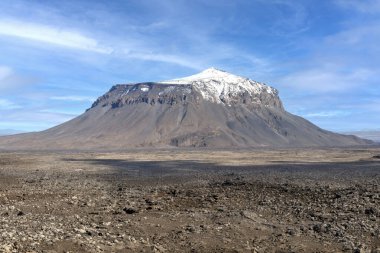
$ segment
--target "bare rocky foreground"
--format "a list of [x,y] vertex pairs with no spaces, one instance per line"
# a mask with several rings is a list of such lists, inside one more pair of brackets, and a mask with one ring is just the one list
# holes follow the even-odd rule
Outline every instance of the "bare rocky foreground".
[[43,153],[33,152],[0,152],[0,252],[171,252],[175,251],[192,252],[380,252],[380,149],[363,149],[247,150],[226,151],[206,150],[146,150],[106,153],[84,152],[80,153],[60,152]]

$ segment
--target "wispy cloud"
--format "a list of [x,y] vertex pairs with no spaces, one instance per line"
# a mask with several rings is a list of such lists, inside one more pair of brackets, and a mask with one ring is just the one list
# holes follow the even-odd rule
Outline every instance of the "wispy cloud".
[[8,84],[13,74],[13,70],[10,68],[6,66],[0,66],[0,90],[3,90],[11,85]]
[[276,17],[273,27],[272,25],[272,31],[277,35],[285,37],[291,37],[298,34],[302,33],[310,29],[308,22],[308,13],[304,5],[296,2],[297,1],[275,0],[270,1],[264,1],[268,4],[274,4],[278,7],[280,16]]
[[279,80],[279,83],[286,87],[289,87],[304,91],[308,93],[316,93],[314,92],[322,93],[348,91],[353,88],[362,86],[362,84],[366,82],[376,74],[372,71],[367,69],[359,69],[351,71],[352,72],[347,71],[335,70],[331,67],[330,69],[323,66],[319,66],[321,67],[313,69],[308,69],[301,71],[289,74]]
[[378,41],[380,40],[380,31],[379,29],[380,21],[375,20],[377,21],[367,22],[364,24],[355,25],[345,29],[333,35],[328,36],[325,40],[326,45],[334,48],[351,50],[351,54],[356,53],[360,56],[369,53],[373,56],[374,51],[380,52],[378,45]]
[[[301,91],[319,93],[353,93],[356,89],[367,90],[378,84],[378,76],[380,60],[378,56],[380,52],[378,45],[380,38],[379,26],[380,22],[376,20],[372,20],[364,23],[359,22],[354,24],[341,24],[340,29],[321,38],[317,44],[311,42],[303,46],[313,50],[311,54],[297,62],[296,68],[286,74],[280,78],[279,82],[283,87],[294,88]],[[355,1],[347,1],[351,4],[360,4]]]
[[[364,112],[368,113],[372,115],[376,115],[380,114],[380,99],[367,99],[364,101],[359,101],[355,103],[345,104],[347,105],[342,106],[342,108],[344,108],[348,110],[355,110]],[[372,117],[375,118],[377,117]]]
[[[136,60],[143,62],[159,62],[197,70],[228,61],[240,62],[241,66],[250,59],[260,59],[254,53],[245,51],[231,44],[226,44],[212,37],[224,24],[211,23],[207,26],[202,26],[200,30],[193,23],[198,16],[204,21],[205,17],[197,14],[191,14],[185,24],[181,23],[180,10],[185,10],[194,5],[183,1],[167,4],[163,4],[158,1],[154,3],[161,12],[156,14],[154,8],[150,7],[155,15],[159,15],[162,19],[154,19],[141,22],[125,22],[122,27],[118,27],[119,31],[113,34],[108,31],[99,29],[96,36],[88,36],[94,33],[88,26],[78,26],[74,28],[64,27],[54,22],[50,24],[34,23],[18,18],[0,19],[0,36],[10,36],[21,39],[38,41],[57,46],[98,53],[111,59],[119,59],[127,61]],[[91,58],[88,63],[100,61],[104,63],[104,58],[95,59]],[[111,18],[101,24],[107,27],[107,22],[116,22],[116,19]],[[106,46],[99,40],[102,36],[107,38]],[[65,20],[65,18],[53,16],[55,20]],[[258,65],[256,60],[255,67]]]
[[6,115],[2,115],[0,118],[0,122],[2,123],[9,122],[29,122],[27,121],[33,122],[37,122],[45,124],[52,126],[55,124],[58,124],[74,118],[76,115],[68,113],[56,112],[51,112],[40,110],[38,110],[34,108],[28,108],[24,110],[16,110],[11,114]]
[[0,99],[0,110],[7,110],[21,108],[21,106],[6,99]]
[[367,13],[376,13],[380,12],[380,0],[336,0],[335,2],[341,7],[356,11]]
[[11,91],[20,93],[19,92],[21,91],[19,89],[24,86],[26,86],[35,83],[37,80],[37,78],[19,75],[20,74],[15,73],[13,69],[7,66],[0,66],[0,90],[3,96],[5,92]]
[[8,113],[1,113],[7,111],[2,109],[0,105],[0,128],[1,129],[17,129],[19,132],[36,131],[44,130],[72,119],[76,117],[80,113],[74,111],[72,112],[68,109],[61,109],[57,108],[51,109],[40,107],[16,107],[9,109]]
[[94,97],[82,96],[77,96],[74,95],[70,96],[54,96],[50,97],[51,100],[55,100],[68,101],[82,102],[86,101],[91,102],[95,101],[95,99]]
[[[142,61],[162,62],[186,67],[194,69],[201,69],[200,64],[193,58],[185,54],[175,54],[165,51],[163,46],[146,43],[143,41],[155,41],[147,35],[132,35],[126,42],[126,39],[116,38],[111,35],[109,38],[109,46],[102,45],[99,41],[94,38],[86,36],[81,32],[55,26],[25,22],[21,20],[0,20],[0,36],[8,36],[51,44],[51,45],[92,52],[108,55],[114,53],[113,57],[128,59],[136,59]],[[0,68],[0,78],[11,73],[7,68]],[[157,25],[152,25],[151,30]],[[142,40],[138,43],[135,41]]]
[[110,54],[113,50],[111,48],[99,44],[99,42],[93,38],[84,35],[78,32],[63,28],[59,28],[57,27],[40,24],[35,24],[27,22],[23,22],[18,20],[0,20],[0,35],[7,36],[11,36],[20,38],[25,39],[38,41],[55,45],[60,46],[76,49],[90,51],[98,53],[106,54]]
[[324,111],[308,113],[303,115],[303,116],[313,118],[317,117],[318,118],[322,117],[323,118],[336,117],[347,116],[351,114],[350,112],[346,111],[336,110],[332,110],[334,111]]
[[147,61],[160,62],[164,62],[173,64],[190,68],[195,69],[201,69],[201,67],[199,63],[194,59],[190,59],[190,57],[185,55],[166,54],[149,52],[148,50],[144,52],[131,52],[128,50],[124,50],[124,57],[129,58],[142,60]]
[[6,66],[0,66],[0,81],[8,77],[12,74],[12,69]]

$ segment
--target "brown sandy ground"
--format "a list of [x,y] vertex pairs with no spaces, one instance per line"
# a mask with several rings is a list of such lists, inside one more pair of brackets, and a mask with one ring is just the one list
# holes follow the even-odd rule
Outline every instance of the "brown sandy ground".
[[140,150],[120,152],[0,152],[0,252],[375,252],[380,253],[380,149],[374,148],[356,149],[231,150]]

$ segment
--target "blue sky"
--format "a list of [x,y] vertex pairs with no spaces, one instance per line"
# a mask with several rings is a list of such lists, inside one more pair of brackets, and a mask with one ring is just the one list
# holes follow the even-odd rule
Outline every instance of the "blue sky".
[[380,88],[379,83],[380,63],[380,0],[222,0],[159,0],[89,1],[69,0],[65,1],[1,0],[0,8],[0,133],[18,131],[36,131],[45,129],[68,120],[84,112],[96,98],[106,92],[113,84],[130,82],[164,80],[193,74],[212,66],[268,84],[278,89],[287,110],[301,116],[326,129],[337,131],[380,129]]

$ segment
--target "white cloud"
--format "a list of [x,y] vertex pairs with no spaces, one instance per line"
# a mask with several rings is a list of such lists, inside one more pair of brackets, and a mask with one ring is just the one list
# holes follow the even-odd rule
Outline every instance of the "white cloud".
[[362,84],[367,82],[376,74],[372,71],[367,69],[359,69],[348,72],[341,71],[331,68],[329,69],[322,65],[319,69],[308,69],[294,73],[288,75],[278,81],[278,83],[286,87],[289,87],[308,92],[315,92],[322,93],[331,92],[348,91],[354,88],[362,86]]
[[[121,58],[136,59],[146,61],[154,61],[174,64],[194,69],[201,69],[200,65],[195,60],[188,56],[165,53],[162,47],[158,48],[157,45],[147,45],[136,39],[129,38],[128,43],[123,37],[123,40],[117,39],[110,37],[109,40],[113,47],[102,46],[95,38],[88,37],[77,31],[68,30],[53,26],[49,26],[41,24],[36,24],[13,20],[4,20],[0,19],[0,36],[9,36],[42,42],[54,45],[109,55],[114,52]],[[7,73],[5,69],[0,69],[0,78]],[[146,42],[146,37],[143,37],[139,39]],[[153,51],[160,51],[160,53],[156,53]]]
[[199,63],[198,63],[193,59],[191,59],[187,56],[182,56],[171,54],[150,53],[146,51],[147,52],[130,52],[126,49],[124,52],[127,58],[135,58],[141,60],[164,62],[178,65],[194,69],[201,69],[201,67]]
[[95,98],[91,97],[83,96],[54,96],[49,98],[52,100],[56,100],[69,101],[75,101],[79,102],[86,101],[92,102],[95,101]]
[[1,123],[6,122],[25,122],[34,123],[32,122],[38,123],[51,124],[51,126],[55,124],[59,124],[69,120],[77,116],[77,115],[73,114],[56,112],[48,112],[40,110],[31,109],[29,110],[20,110],[15,112],[11,114],[4,115],[0,115]]
[[109,54],[112,52],[111,48],[99,45],[98,41],[92,38],[86,36],[78,32],[55,27],[46,25],[30,23],[12,20],[0,20],[0,35],[11,36],[26,39],[38,41],[55,45],[60,46],[82,50],[90,51],[105,54]]
[[[23,39],[38,41],[54,45],[99,53],[126,60],[136,60],[158,62],[166,63],[198,70],[214,65],[220,62],[224,62],[226,57],[231,61],[242,62],[242,66],[248,61],[257,68],[259,58],[255,56],[250,57],[247,52],[241,52],[239,48],[224,45],[219,41],[212,40],[212,36],[213,30],[207,32],[196,31],[192,28],[179,26],[177,19],[154,22],[148,25],[142,26],[134,26],[127,23],[123,28],[129,27],[128,37],[110,34],[105,31],[100,31],[100,33],[107,34],[107,46],[103,45],[95,38],[89,37],[83,27],[73,30],[68,29],[55,24],[49,24],[31,23],[16,19],[9,18],[5,19],[0,18],[0,36],[10,36]],[[151,35],[163,28],[168,29],[173,26],[176,27],[176,31],[178,35],[173,41],[169,39],[163,44],[161,34]],[[105,63],[104,58],[91,58],[88,63],[100,62]],[[177,43],[183,40],[185,49],[179,51]],[[77,60],[83,61],[88,58],[83,57]]]
[[[13,132],[13,131],[22,132],[40,131],[48,128],[52,127],[58,123],[50,123],[45,121],[39,120],[40,121],[36,120],[27,119],[24,121],[21,120],[17,121],[6,121],[2,120],[0,123],[0,129],[10,129],[11,131],[12,132],[7,131],[8,133],[6,134],[9,134]],[[16,130],[11,130],[13,129],[18,129]]]
[[379,51],[378,45],[378,41],[380,40],[379,22],[368,22],[364,25],[360,25],[355,27],[351,27],[336,34],[330,36],[326,38],[326,44],[330,46],[341,47],[339,48],[345,47],[351,50],[356,49],[376,51]]
[[359,88],[362,90],[368,89],[372,86],[377,85],[378,74],[378,65],[379,61],[377,55],[379,51],[378,43],[380,36],[378,24],[371,23],[364,26],[351,27],[324,38],[323,42],[318,47],[315,53],[305,61],[298,64],[302,69],[289,74],[281,78],[278,83],[285,87],[290,87],[310,93],[323,93],[352,92]]
[[303,115],[303,116],[312,118],[315,117],[323,117],[323,118],[327,117],[332,117],[347,116],[351,114],[350,112],[346,111],[336,110],[332,110],[334,111],[324,111],[309,113]]
[[21,108],[21,106],[14,103],[6,99],[0,99],[0,110],[7,110]]
[[[0,20],[0,35],[11,36],[24,39],[28,39],[65,47],[105,54],[110,54],[115,50],[119,52],[119,56],[123,58],[135,59],[151,61],[155,61],[169,63],[196,69],[201,68],[194,61],[187,56],[181,56],[173,54],[159,53],[153,53],[152,50],[157,47],[150,47],[141,43],[133,43],[126,48],[126,41],[114,40],[110,39],[114,48],[102,46],[97,40],[86,36],[78,32],[40,24],[35,24],[12,20]],[[4,67],[0,67],[0,80],[13,72],[9,69]]]
[[0,66],[0,90],[4,96],[5,92],[8,92],[13,91],[19,93],[20,93],[20,88],[34,83],[38,80],[37,79],[32,77],[24,76],[19,75],[13,71],[13,69],[7,66]]
[[12,69],[6,66],[0,66],[0,81],[8,77],[12,74]]
[[378,115],[376,114],[380,113],[380,99],[369,99],[362,102],[353,103],[345,105],[344,108],[350,110],[356,109],[357,110],[364,111],[368,113],[373,113],[373,115]]
[[362,12],[365,13],[376,13],[380,12],[380,0],[336,0],[336,4],[344,8]]
[[[278,0],[274,0],[270,1],[266,0],[265,3],[275,4],[281,11],[279,16],[274,19],[275,20],[272,30],[276,35],[290,37],[304,32],[309,30],[308,21],[308,13],[305,7],[305,5],[297,3],[296,1]],[[290,11],[286,12],[285,10]]]

